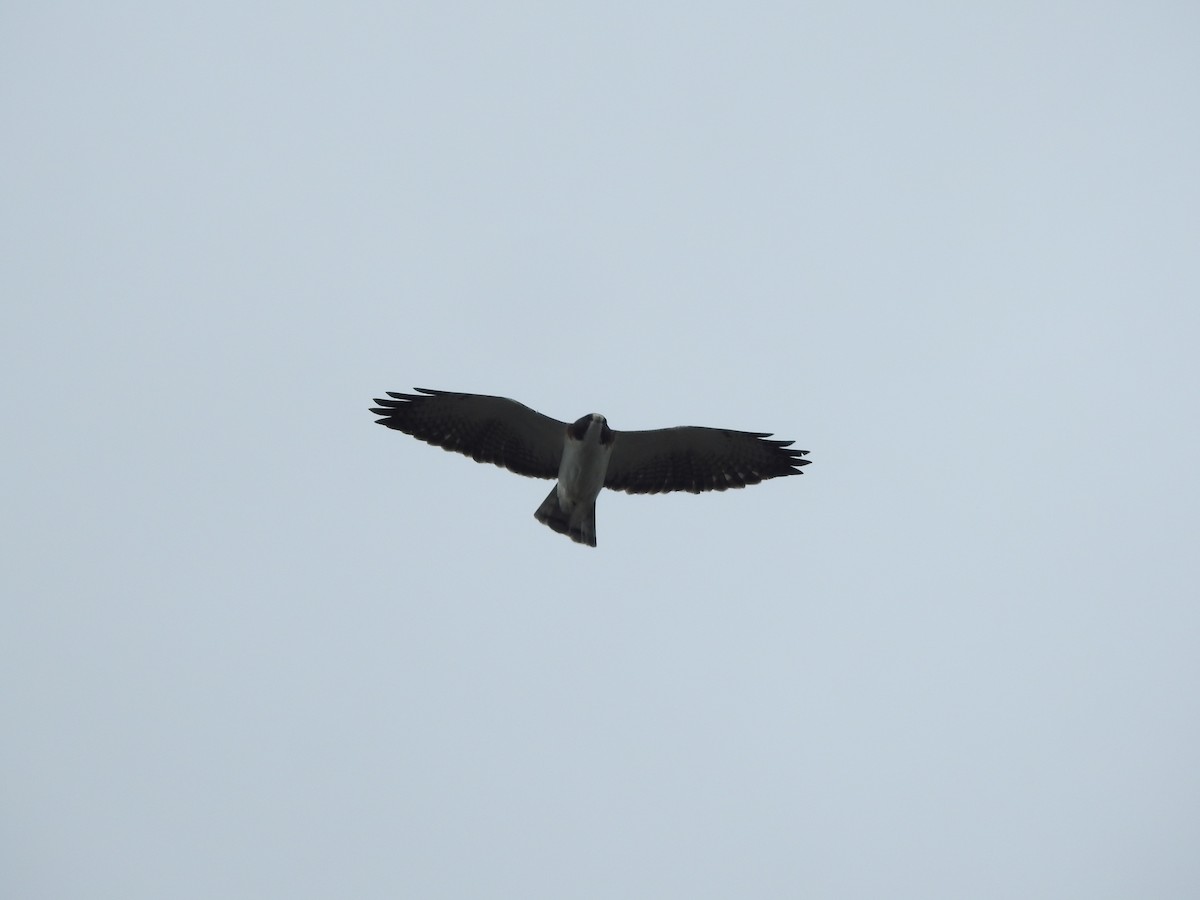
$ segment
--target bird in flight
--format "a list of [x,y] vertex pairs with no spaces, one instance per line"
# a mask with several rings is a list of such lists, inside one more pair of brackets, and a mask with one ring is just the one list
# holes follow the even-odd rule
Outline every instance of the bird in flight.
[[614,431],[600,414],[586,415],[569,424],[550,417],[508,398],[416,388],[417,394],[387,392],[389,399],[375,398],[377,423],[410,435],[428,443],[525,476],[558,480],[535,514],[536,520],[580,543],[596,547],[595,506],[601,488],[647,494],[675,491],[699,492],[742,487],[776,477],[800,474],[808,451],[790,449],[791,441],[770,440],[770,434],[691,426],[637,431]]

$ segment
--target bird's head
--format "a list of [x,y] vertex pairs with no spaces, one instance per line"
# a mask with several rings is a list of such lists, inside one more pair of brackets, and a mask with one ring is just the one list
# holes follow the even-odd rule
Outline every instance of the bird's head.
[[605,417],[599,414],[593,413],[580,418],[567,427],[568,433],[571,438],[577,440],[586,440],[591,435],[590,439],[604,445],[610,444],[613,439],[613,431],[608,427]]

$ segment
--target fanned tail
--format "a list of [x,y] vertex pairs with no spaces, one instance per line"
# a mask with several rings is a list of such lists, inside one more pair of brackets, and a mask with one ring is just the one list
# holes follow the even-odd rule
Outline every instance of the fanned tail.
[[535,519],[558,533],[566,535],[576,542],[596,547],[595,501],[585,507],[579,506],[570,511],[563,510],[558,499],[557,483],[543,502],[535,512]]

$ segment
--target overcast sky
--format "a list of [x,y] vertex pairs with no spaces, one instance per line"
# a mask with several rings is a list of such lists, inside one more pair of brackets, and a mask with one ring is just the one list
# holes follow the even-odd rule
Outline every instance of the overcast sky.
[[[1193,898],[1200,895],[1200,353],[1200,13],[1194,3],[8,3],[0,13],[0,335],[4,424],[0,668],[0,895],[24,900],[248,898]],[[532,518],[549,485],[471,462],[372,424],[372,397],[415,386],[508,395],[562,420],[600,411],[618,430],[692,424],[771,432],[812,452],[804,476],[711,496],[600,496],[596,550],[570,543]]]

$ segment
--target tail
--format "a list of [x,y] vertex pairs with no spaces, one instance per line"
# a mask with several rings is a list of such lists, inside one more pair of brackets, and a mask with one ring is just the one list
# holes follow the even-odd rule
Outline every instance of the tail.
[[578,505],[568,512],[562,509],[559,502],[556,483],[547,497],[535,512],[536,519],[558,533],[567,535],[576,542],[596,547],[595,504],[594,500],[585,507]]

